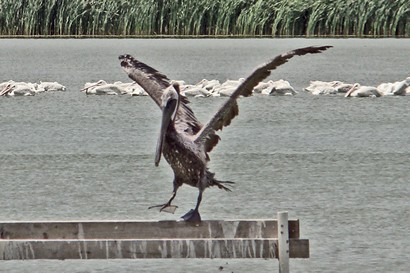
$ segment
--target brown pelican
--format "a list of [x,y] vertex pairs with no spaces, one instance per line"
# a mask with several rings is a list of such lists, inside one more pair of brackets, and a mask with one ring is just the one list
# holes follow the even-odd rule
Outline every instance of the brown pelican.
[[201,222],[199,208],[202,198],[203,191],[212,185],[230,192],[230,189],[224,185],[234,183],[230,181],[221,181],[216,179],[214,173],[210,172],[207,166],[209,159],[208,153],[216,146],[220,138],[215,132],[230,124],[232,119],[238,114],[238,105],[236,101],[239,96],[247,97],[251,95],[254,87],[261,81],[270,75],[270,72],[286,62],[295,55],[304,55],[310,53],[319,53],[332,46],[324,46],[320,47],[309,47],[293,50],[278,56],[269,62],[256,68],[251,75],[242,82],[206,124],[202,125],[197,119],[189,106],[187,98],[180,95],[178,84],[170,81],[167,77],[151,67],[137,60],[130,55],[119,55],[122,67],[129,77],[143,87],[162,110],[162,119],[155,157],[155,165],[158,166],[162,153],[174,172],[173,189],[171,197],[166,203],[149,207],[152,208],[159,207],[161,211],[174,212],[177,207],[170,204],[176,195],[178,189],[183,183],[198,188],[199,192],[195,208],[181,217],[186,221]]

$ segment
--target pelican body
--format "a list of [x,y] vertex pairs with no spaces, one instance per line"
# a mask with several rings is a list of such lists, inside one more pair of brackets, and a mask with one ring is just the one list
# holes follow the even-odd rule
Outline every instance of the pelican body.
[[35,90],[33,86],[28,84],[21,84],[12,82],[7,84],[0,93],[0,96],[32,96],[35,94]]
[[371,86],[362,86],[358,83],[355,83],[352,87],[345,95],[345,97],[379,97],[381,96],[381,92],[375,87]]
[[[196,208],[192,210],[182,217],[183,219],[194,222],[199,222],[201,219],[198,211],[202,198],[202,193],[207,187],[216,186],[227,191],[231,190],[222,184],[234,183],[230,181],[220,181],[214,178],[214,174],[209,171],[207,167],[207,163],[209,159],[205,149],[203,147],[199,147],[192,135],[188,134],[181,134],[174,124],[180,98],[178,85],[173,85],[163,93],[163,113],[159,138],[157,144],[155,160],[155,165],[158,167],[162,153],[174,172],[173,191],[171,198],[167,203],[152,207],[161,207],[161,210],[170,210],[172,213],[177,207],[170,205],[175,196],[178,188],[184,184],[198,188],[199,192]],[[217,137],[215,134],[213,137]]]
[[154,208],[159,207],[161,211],[174,213],[177,207],[171,204],[176,195],[178,188],[184,184],[198,188],[199,192],[195,208],[181,217],[186,221],[197,223],[201,221],[199,210],[204,190],[209,187],[216,186],[227,191],[231,190],[226,186],[234,182],[217,180],[214,173],[210,172],[207,166],[210,159],[208,153],[216,146],[220,139],[216,132],[229,125],[231,121],[239,112],[238,105],[236,101],[239,96],[246,97],[252,95],[253,88],[261,81],[270,75],[270,72],[296,55],[304,55],[310,53],[320,53],[331,46],[323,46],[321,47],[309,47],[297,49],[278,56],[269,62],[256,68],[250,76],[244,79],[206,124],[201,124],[196,118],[192,110],[188,105],[188,99],[180,94],[179,85],[170,81],[167,77],[151,67],[139,61],[127,54],[119,57],[123,69],[131,79],[138,83],[151,97],[162,110],[162,118],[159,137],[157,143],[155,158],[155,165],[158,166],[162,154],[174,172],[173,189],[171,197],[166,203],[149,207]]

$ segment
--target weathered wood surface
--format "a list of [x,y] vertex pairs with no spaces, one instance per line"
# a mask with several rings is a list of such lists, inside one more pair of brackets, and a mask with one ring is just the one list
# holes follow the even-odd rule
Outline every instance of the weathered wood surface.
[[[192,226],[192,224],[182,221],[76,221],[46,222],[0,222],[0,239],[104,239],[141,239],[154,238],[158,239],[169,238],[277,238],[278,227],[277,220],[232,220],[228,221],[220,220],[210,220],[208,221],[202,221],[199,226]],[[299,238],[299,220],[289,220],[289,238]]]
[[[153,258],[262,258],[266,259],[273,258],[278,258],[277,239],[164,239],[160,240],[154,239],[143,239],[137,240],[131,239],[109,240],[96,240],[0,240],[0,260],[33,259],[120,259]],[[304,240],[290,239],[290,258],[309,258],[309,240]]]
[[[0,222],[0,260],[25,259],[78,259],[155,258],[278,258],[277,220],[234,220],[232,221],[203,221],[198,227],[182,221],[86,221],[75,222],[73,221],[63,222]],[[291,258],[309,258],[309,239],[299,239],[299,220],[289,220],[289,248]]]

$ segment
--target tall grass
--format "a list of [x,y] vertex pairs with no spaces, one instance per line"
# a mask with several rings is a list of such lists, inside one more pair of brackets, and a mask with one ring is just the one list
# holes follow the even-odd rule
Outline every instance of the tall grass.
[[371,36],[380,37],[391,36],[410,37],[410,0],[246,0],[106,0],[0,0],[0,35],[76,35],[80,36],[115,35],[233,35],[256,36],[260,35],[277,36]]

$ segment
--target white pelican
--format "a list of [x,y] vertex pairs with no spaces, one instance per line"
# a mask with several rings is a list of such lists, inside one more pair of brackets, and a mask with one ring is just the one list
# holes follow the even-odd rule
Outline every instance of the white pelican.
[[8,80],[10,81],[7,81],[0,83],[0,90],[3,90],[7,85],[11,83],[16,83],[12,80]]
[[355,83],[351,89],[345,94],[345,97],[379,97],[382,95],[376,87],[368,86],[362,86],[358,83]]
[[214,86],[214,87],[211,92],[212,96],[215,96],[220,97],[218,96],[226,97],[231,96],[231,95],[240,84],[246,80],[243,78],[239,78],[239,80],[227,80],[223,83],[219,85]]
[[183,95],[189,97],[207,97],[211,95],[211,94],[208,90],[201,86],[194,85],[194,86],[186,88],[180,93]]
[[40,84],[38,86],[38,90],[51,91],[65,91],[66,89],[67,88],[63,85],[57,82],[41,82],[40,80]]
[[236,87],[240,85],[241,83],[245,81],[245,78],[240,78],[237,80],[229,80],[229,79],[225,81],[225,82],[221,84],[221,87]]
[[84,92],[88,91],[86,90],[95,86],[99,86],[108,84],[107,82],[103,80],[100,80],[96,82],[86,82],[84,86],[80,91]]
[[87,94],[102,95],[113,95],[126,94],[127,90],[119,85],[117,84],[110,84],[103,80],[99,80],[98,82],[91,84],[93,83],[86,83],[85,86],[81,91],[83,91]]
[[127,90],[117,85],[113,84],[106,84],[108,85],[96,86],[87,90],[86,93],[86,94],[105,95],[117,95],[126,94],[127,92]]
[[309,86],[305,88],[304,89],[304,90],[309,92],[313,95],[329,95],[334,94],[345,93],[349,91],[353,86],[353,84],[347,84],[340,81],[332,81],[328,82],[322,81],[311,81]]
[[256,93],[260,94],[264,89],[270,88],[271,85],[273,85],[273,81],[271,80],[267,81],[269,82],[265,82],[261,81],[258,85],[254,87],[253,92]]
[[409,89],[410,83],[410,77],[407,77],[405,80],[392,83],[383,83],[381,84],[377,87],[379,91],[383,93],[383,95],[402,95],[402,96],[406,95],[406,93],[410,92],[410,87]]
[[18,88],[23,89],[23,87],[29,89],[33,91],[36,91],[38,87],[38,85],[37,83],[25,82],[16,82],[12,80],[9,80],[9,81],[1,83],[0,84],[0,90],[4,89],[8,84],[12,84],[15,85],[15,88],[20,87]]
[[304,89],[304,90],[309,92],[313,95],[322,95],[337,94],[338,92],[335,87],[343,83],[339,81],[323,82],[325,81],[311,81],[309,86],[305,88]]
[[222,86],[221,84],[221,86],[214,89],[212,93],[212,96],[229,97],[230,97],[237,88],[237,86],[233,86],[226,85],[228,86]]
[[213,90],[221,85],[219,81],[220,80],[213,79],[215,80],[211,80],[203,79],[197,84],[195,85],[200,86],[207,90],[212,92],[212,90]]
[[277,95],[293,95],[297,94],[297,93],[293,87],[291,86],[289,82],[281,79],[277,81],[272,81],[268,88],[263,89],[261,92],[261,94],[274,96]]
[[32,96],[36,93],[35,92],[31,86],[27,85],[12,83],[10,83],[6,85],[0,93],[0,96]]

